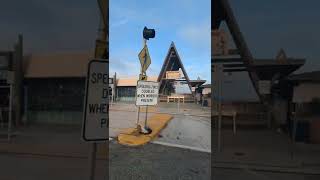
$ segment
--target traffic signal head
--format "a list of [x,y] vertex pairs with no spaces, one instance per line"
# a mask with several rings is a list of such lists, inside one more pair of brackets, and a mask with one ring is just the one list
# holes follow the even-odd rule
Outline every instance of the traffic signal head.
[[143,35],[144,39],[150,40],[148,39],[150,38],[154,38],[155,36],[155,30],[153,29],[149,29],[146,27],[144,27],[143,31]]

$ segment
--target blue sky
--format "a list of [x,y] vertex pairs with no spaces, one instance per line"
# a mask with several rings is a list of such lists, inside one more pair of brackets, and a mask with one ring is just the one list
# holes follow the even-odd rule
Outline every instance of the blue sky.
[[211,45],[210,41],[211,19],[211,4],[210,0],[164,0],[160,1],[140,0],[110,0],[110,28],[109,32],[110,48],[110,73],[116,72],[121,77],[138,76],[140,69],[140,64],[138,58],[138,54],[143,46],[142,31],[145,26],[156,29],[156,37],[147,41],[152,63],[146,73],[150,76],[158,76],[169,47],[172,41],[175,43],[178,52],[190,78],[195,80],[198,76],[210,82],[211,66]]

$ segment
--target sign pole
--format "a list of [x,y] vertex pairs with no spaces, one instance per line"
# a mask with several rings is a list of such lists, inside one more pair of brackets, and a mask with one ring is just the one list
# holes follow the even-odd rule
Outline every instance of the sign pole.
[[215,67],[215,73],[217,86],[216,91],[217,89],[218,101],[218,150],[220,153],[221,149],[221,136],[222,120],[222,88],[222,80],[223,66],[220,64],[216,64]]
[[146,106],[146,110],[145,123],[145,129],[147,129],[147,121],[148,109],[148,105]]
[[218,149],[220,153],[221,151],[221,136],[222,120],[222,110],[221,97],[222,99],[221,94],[221,81],[219,77],[219,105],[218,110],[219,108],[218,124],[218,139],[219,137],[218,142]]
[[10,86],[9,94],[10,92],[9,97],[9,112],[8,127],[8,140],[9,142],[11,138],[12,122],[12,100],[13,96],[12,92],[13,94],[13,88],[11,83]]
[[89,180],[94,180],[95,178],[95,174],[96,158],[97,144],[96,142],[92,142],[94,143],[90,144],[90,148],[89,161],[89,171],[90,169],[89,176]]
[[[145,120],[144,129],[147,130],[147,120],[148,108],[148,104],[146,107],[146,111]],[[147,55],[146,57],[147,53],[147,48],[145,48],[145,54],[146,54],[144,59],[145,61],[144,60],[144,65],[143,66],[147,65],[146,64]],[[144,38],[144,48],[146,46],[147,42],[146,38],[145,40]],[[144,75],[146,76],[146,71],[144,71]]]
[[138,129],[139,124],[139,120],[140,112],[140,106],[138,106],[137,119],[136,124]]
[[[141,65],[141,73],[139,76],[139,80],[137,83],[137,87],[138,87],[139,87],[139,82],[145,83],[149,83],[147,80],[147,78],[146,71],[150,64],[151,64],[151,60],[149,54],[147,46],[147,40],[149,40],[149,38],[153,38],[155,37],[155,33],[154,29],[149,29],[145,27],[144,26],[143,33],[143,48],[138,55]],[[148,105],[152,105],[154,103],[148,104],[148,103],[152,102],[153,99],[145,99],[142,102],[140,98],[148,98],[150,96],[145,97],[145,95],[143,94],[143,97],[137,96],[139,94],[137,93],[136,96],[136,104],[138,107],[138,113],[140,110],[140,106],[142,105],[146,107],[146,112],[144,126],[142,129],[142,132],[148,134],[152,133],[151,132],[151,129],[147,126],[148,106]],[[149,92],[150,90],[147,91],[149,93],[153,93],[154,90],[152,90]],[[154,84],[153,86],[152,84],[149,88],[152,87],[150,88],[154,89]],[[147,93],[142,91],[139,93]],[[135,91],[138,92],[139,88]],[[156,88],[159,85],[155,85]]]
[[180,111],[180,98],[178,98],[178,114]]

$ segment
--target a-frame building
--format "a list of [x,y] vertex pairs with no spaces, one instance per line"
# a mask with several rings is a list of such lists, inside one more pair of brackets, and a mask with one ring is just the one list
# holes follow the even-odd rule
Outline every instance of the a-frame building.
[[272,59],[266,59],[258,60],[254,59],[241,32],[238,24],[228,1],[229,0],[214,0],[213,3],[211,24],[212,26],[212,32],[219,30],[222,22],[225,22],[237,49],[235,50],[230,50],[230,52],[237,52],[229,55],[240,55],[240,58],[230,58],[218,57],[212,56],[211,60],[212,66],[212,72],[214,69],[214,63],[227,63],[223,65],[225,72],[234,72],[247,71],[256,92],[261,101],[265,103],[271,98],[269,95],[261,94],[259,91],[259,80],[277,80],[287,76],[299,68],[305,63],[305,59],[283,58]]
[[[244,65],[247,67],[248,72],[249,76],[258,95],[259,95],[258,88],[258,83],[259,79],[255,70],[252,66],[254,61],[253,57],[240,30],[228,1],[226,0],[214,0],[213,3],[213,12],[212,25],[212,29],[215,30],[219,29],[220,25],[221,25],[222,21],[225,21],[227,25],[232,37],[240,55]],[[212,65],[215,61],[212,57]]]
[[160,86],[159,93],[162,95],[170,95],[170,92],[172,92],[172,89],[171,82],[174,80],[170,79],[166,79],[166,72],[169,71],[179,71],[180,67],[181,69],[183,74],[186,82],[189,87],[191,93],[192,91],[190,80],[184,67],[180,57],[175,46],[174,42],[172,42],[169,48],[168,52],[166,56],[159,75],[157,80],[160,84]]

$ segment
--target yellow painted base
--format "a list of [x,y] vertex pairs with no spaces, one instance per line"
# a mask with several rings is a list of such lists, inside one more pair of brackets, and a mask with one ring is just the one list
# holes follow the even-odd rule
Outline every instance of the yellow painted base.
[[148,118],[148,126],[152,129],[152,133],[147,135],[141,134],[139,133],[139,129],[135,128],[130,128],[119,134],[118,138],[118,142],[123,145],[134,146],[138,146],[143,145],[149,142],[156,137],[172,118],[172,116],[168,114],[155,114],[157,115],[153,115],[149,120]]

